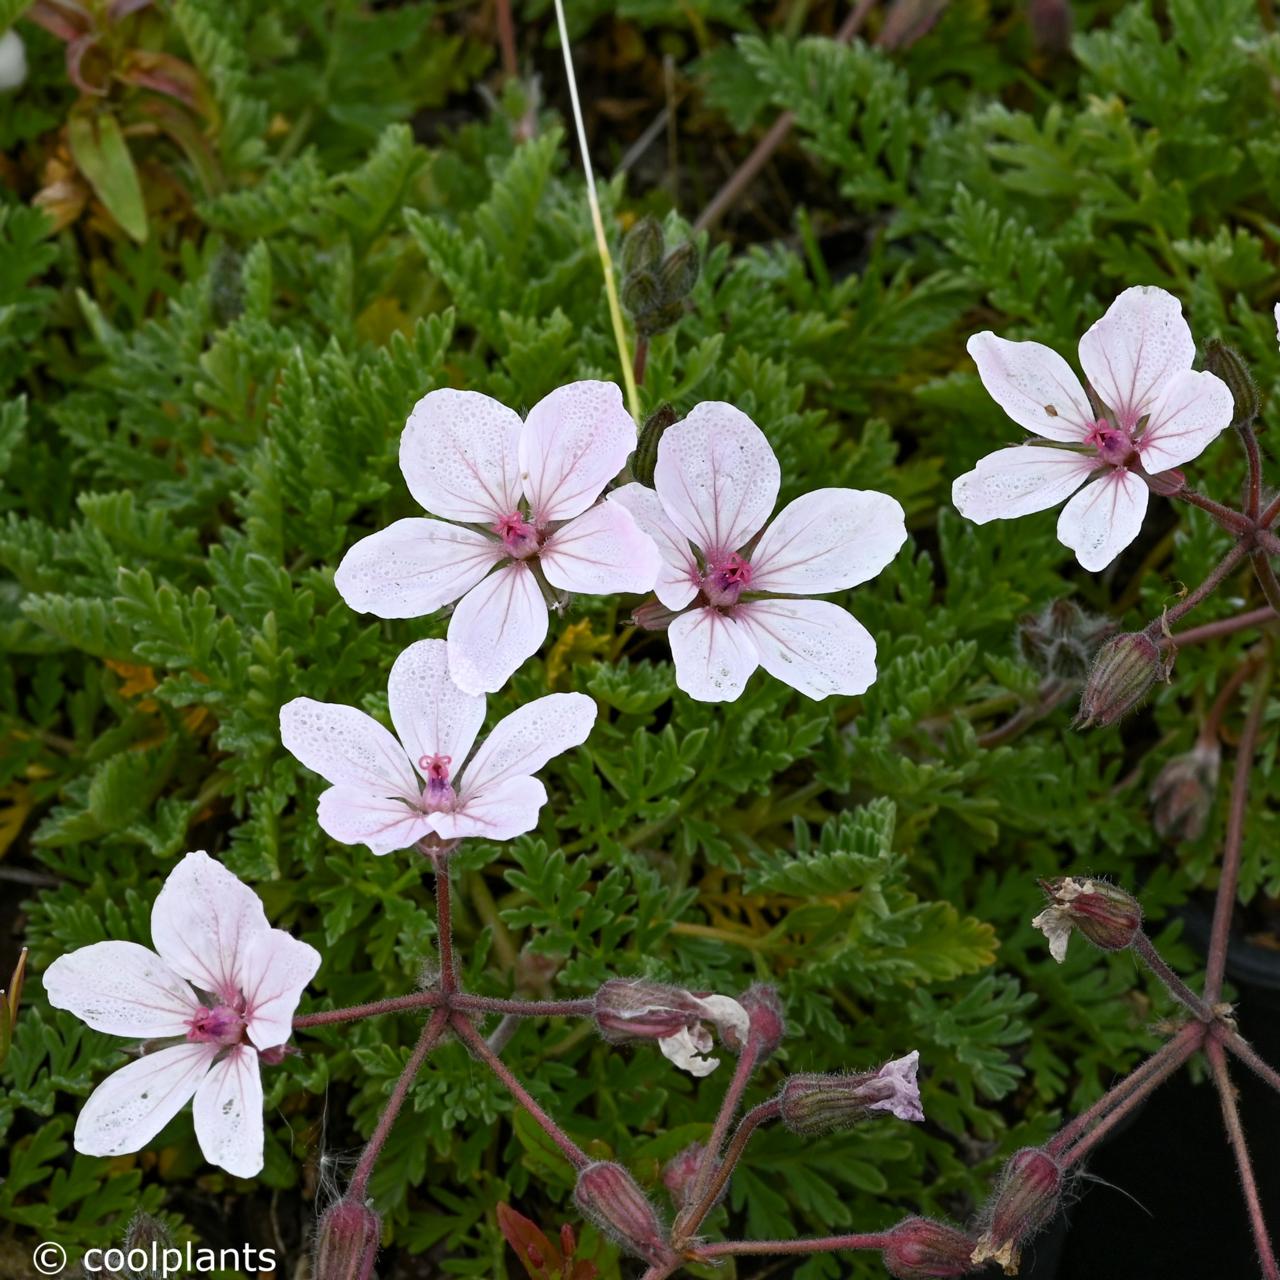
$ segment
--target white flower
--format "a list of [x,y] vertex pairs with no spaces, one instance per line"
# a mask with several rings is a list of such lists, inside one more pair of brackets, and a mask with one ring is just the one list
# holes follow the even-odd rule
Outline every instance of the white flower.
[[797,597],[842,590],[873,578],[892,560],[906,540],[904,513],[896,500],[878,492],[836,488],[819,489],[794,500],[761,532],[774,508],[780,485],[780,466],[765,436],[746,415],[727,403],[705,401],[660,438],[653,490],[634,483],[610,493],[609,503],[625,506],[656,543],[662,559],[655,590],[665,608],[679,612],[668,632],[679,687],[699,701],[736,700],[757,665],[811,698],[864,692],[875,679],[875,641],[845,609],[828,602]]
[[72,1012],[96,1031],[148,1041],[172,1041],[167,1046],[152,1048],[102,1082],[83,1106],[74,1133],[75,1150],[88,1155],[115,1156],[140,1150],[194,1097],[194,1128],[204,1158],[239,1177],[254,1177],[263,1167],[263,1094],[259,1070],[260,1054],[286,1044],[300,996],[322,959],[314,948],[269,925],[257,895],[204,852],[189,852],[170,874],[154,904],[150,923],[155,952],[131,942],[105,940],[56,959],[43,977],[51,1005]]
[[1160,288],[1141,286],[1126,289],[1079,341],[1079,357],[1092,397],[1059,354],[1038,342],[1010,342],[986,331],[973,336],[967,344],[985,388],[1011,418],[1037,437],[1032,443],[1000,449],[953,483],[953,501],[961,513],[978,524],[1044,511],[1070,497],[1058,520],[1057,536],[1087,570],[1103,570],[1138,536],[1150,493],[1144,476],[1170,470],[1197,457],[1233,419],[1232,392],[1216,375],[1191,369],[1196,347],[1177,299]]
[[544,786],[532,774],[554,757],[586,740],[598,712],[592,699],[580,693],[551,694],[527,704],[500,721],[463,769],[485,716],[485,697],[462,691],[450,676],[449,643],[428,639],[412,645],[399,655],[388,678],[389,710],[398,738],[367,714],[353,707],[297,697],[280,710],[281,739],[297,760],[333,784],[319,797],[319,825],[337,841],[366,844],[376,855],[407,848],[432,833],[448,841],[470,836],[503,841],[533,829],[547,797]]
[[24,42],[15,30],[11,29],[0,34],[0,92],[14,90],[23,84],[27,75],[27,62]]

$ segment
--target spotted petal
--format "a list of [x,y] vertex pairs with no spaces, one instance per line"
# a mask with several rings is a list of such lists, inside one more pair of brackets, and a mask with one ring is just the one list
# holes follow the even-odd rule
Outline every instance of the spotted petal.
[[976,523],[983,524],[996,519],[1010,519],[1048,509],[1068,498],[1100,464],[1096,457],[1069,450],[1030,445],[1022,445],[999,450],[981,459],[975,468],[953,481],[952,501],[961,514]]
[[320,966],[321,956],[315,948],[280,929],[271,928],[267,933],[257,935],[250,941],[242,960],[242,988],[246,1004],[246,1030],[250,1040],[261,1050],[285,1044],[292,1033],[292,1020],[303,991]]
[[324,703],[308,698],[295,698],[283,707],[279,717],[283,744],[301,763],[334,785],[354,788],[371,795],[416,798],[419,788],[404,747],[387,729],[359,709],[341,704]]
[[536,778],[524,776],[508,778],[461,797],[458,806],[450,813],[432,814],[437,833],[444,839],[475,837],[492,840],[508,840],[536,828],[541,807],[546,803],[547,795],[544,785]]
[[464,597],[454,612],[448,631],[450,673],[461,690],[474,694],[496,692],[539,647],[547,633],[548,612],[537,582],[527,562],[514,562],[494,572]]
[[1152,474],[1182,465],[1200,455],[1217,436],[1229,426],[1234,416],[1234,399],[1230,390],[1222,380],[1212,373],[1184,370],[1166,381],[1151,407],[1148,421],[1137,448],[1144,468]]
[[332,838],[344,844],[364,844],[376,855],[383,855],[411,847],[435,830],[430,817],[422,813],[416,806],[396,797],[383,797],[354,787],[333,786],[319,796],[317,815],[319,826]]
[[1038,342],[1005,340],[988,330],[971,336],[966,348],[975,362],[985,389],[1013,421],[1038,437],[1063,442],[1081,442],[1088,433],[1094,415],[1084,388],[1066,360],[1054,350]]
[[689,540],[675,525],[667,514],[656,491],[638,483],[632,483],[614,490],[608,496],[608,501],[623,506],[631,513],[639,527],[656,545],[660,559],[654,590],[663,605],[672,610],[682,609],[693,600],[699,588],[700,574]]
[[1129,470],[1115,468],[1085,487],[1064,508],[1058,520],[1058,539],[1074,551],[1081,566],[1092,571],[1104,570],[1137,536],[1148,504],[1149,490],[1144,482]]
[[448,644],[441,640],[423,640],[410,645],[397,657],[389,675],[388,690],[390,714],[403,747],[416,768],[426,777],[420,762],[425,757],[440,756],[449,757],[451,774],[456,775],[474,743],[484,718],[485,700],[483,695],[466,693],[457,686],[449,672]]
[[618,504],[603,501],[558,529],[544,542],[539,560],[548,582],[559,589],[582,594],[603,595],[617,592],[644,593],[653,588],[659,569],[659,555],[652,538],[642,531],[630,511]]
[[868,631],[846,610],[824,600],[763,599],[738,606],[734,614],[755,647],[760,663],[771,675],[817,701],[834,694],[855,695],[864,692],[876,679],[876,644]]
[[741,694],[749,677],[759,664],[759,656],[746,628],[734,619],[713,608],[692,609],[674,619],[667,632],[674,662],[677,685],[696,700],[706,702],[734,701]]
[[249,1046],[238,1045],[211,1069],[196,1092],[193,1110],[195,1132],[202,1153],[207,1161],[238,1177],[251,1178],[261,1172],[264,1160],[263,1094],[258,1053]]
[[545,696],[523,705],[499,722],[477,751],[461,778],[460,793],[464,798],[480,793],[508,779],[534,774],[550,760],[585,741],[596,721],[597,707],[592,698],[580,693],[558,693]]

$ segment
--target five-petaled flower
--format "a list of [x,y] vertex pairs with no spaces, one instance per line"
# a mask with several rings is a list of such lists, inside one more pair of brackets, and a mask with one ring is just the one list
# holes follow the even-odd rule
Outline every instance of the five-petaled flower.
[[1232,420],[1235,405],[1229,388],[1216,375],[1191,369],[1196,346],[1177,299],[1160,288],[1141,286],[1126,289],[1079,341],[1079,360],[1089,384],[1087,392],[1060,354],[1036,341],[1011,342],[986,331],[973,336],[967,344],[986,390],[1015,422],[1036,435],[1032,442],[997,450],[953,483],[953,501],[961,513],[978,524],[1047,510],[1070,497],[1058,519],[1057,536],[1088,570],[1103,570],[1137,537],[1148,502],[1148,477],[1175,468],[1197,457]]
[[837,488],[818,489],[794,500],[760,533],[774,508],[780,487],[780,466],[765,436],[747,416],[727,403],[705,401],[664,432],[659,443],[653,490],[634,482],[610,493],[609,504],[625,506],[657,544],[662,560],[655,588],[660,604],[677,613],[668,631],[678,685],[695,699],[711,702],[737,699],[757,665],[812,698],[864,692],[875,679],[875,643],[868,631],[845,610],[830,602],[796,597],[842,590],[873,578],[892,560],[906,540],[904,512],[895,499],[877,492]]
[[342,843],[367,845],[376,855],[406,848],[433,834],[448,842],[472,835],[502,841],[532,830],[547,796],[544,785],[532,775],[549,760],[586,740],[598,712],[594,700],[580,693],[553,694],[532,701],[500,721],[463,769],[485,716],[485,696],[464,692],[451,677],[450,643],[428,639],[409,646],[395,661],[388,680],[389,712],[399,738],[358,708],[299,697],[285,705],[280,712],[282,743],[302,763],[332,784],[319,798],[318,819],[323,830]]
[[316,949],[269,925],[259,898],[205,852],[189,852],[169,875],[154,904],[150,921],[155,952],[130,941],[103,941],[56,959],[43,976],[51,1005],[71,1012],[97,1031],[152,1042],[142,1056],[110,1075],[89,1097],[78,1118],[74,1134],[75,1150],[90,1155],[115,1156],[140,1150],[194,1097],[194,1129],[204,1158],[237,1176],[254,1177],[263,1167],[263,1095],[259,1057],[274,1061],[291,1035],[293,1012],[322,959]]
[[548,590],[594,595],[651,590],[658,570],[657,550],[624,508],[596,501],[636,446],[637,432],[616,385],[584,380],[557,389],[535,405],[524,422],[508,407],[480,393],[447,389],[432,391],[415,404],[401,437],[400,466],[410,491],[423,508],[442,519],[405,518],[358,542],[346,553],[335,575],[336,586],[349,607],[385,618],[418,617],[459,600],[448,627],[452,677],[468,693],[495,692],[541,644],[548,629]]

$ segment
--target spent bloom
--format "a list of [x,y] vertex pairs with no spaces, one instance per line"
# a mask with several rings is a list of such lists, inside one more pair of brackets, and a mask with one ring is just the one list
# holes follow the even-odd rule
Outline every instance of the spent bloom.
[[821,1133],[850,1127],[871,1112],[886,1112],[906,1121],[921,1122],[924,1118],[917,1082],[919,1055],[917,1050],[905,1056],[886,1063],[876,1071],[852,1074],[794,1075],[786,1078],[778,1096],[780,1120],[792,1131],[803,1134]]
[[551,694],[527,703],[499,722],[468,761],[484,718],[486,697],[461,690],[450,674],[449,643],[428,639],[407,647],[394,662],[388,681],[388,704],[395,735],[358,708],[297,697],[280,709],[282,743],[300,762],[332,784],[318,799],[318,822],[329,835],[342,843],[367,845],[376,855],[406,848],[433,834],[448,842],[470,836],[505,841],[533,829],[548,794],[533,774],[554,757],[586,740],[598,711],[592,699],[580,693]]
[[765,436],[745,414],[723,402],[704,402],[661,434],[652,490],[634,482],[609,494],[609,505],[625,506],[656,543],[663,562],[654,588],[663,608],[674,613],[667,629],[679,687],[697,700],[711,702],[737,699],[757,666],[812,698],[864,692],[875,679],[875,642],[867,630],[837,604],[801,597],[844,590],[875,577],[895,556],[907,538],[902,508],[893,498],[877,492],[837,488],[818,489],[793,501],[765,528],[778,498],[781,468]]
[[1143,922],[1141,907],[1133,896],[1113,885],[1097,880],[1066,877],[1040,883],[1050,902],[1032,921],[1032,926],[1045,934],[1052,957],[1061,964],[1064,960],[1072,930],[1078,930],[1089,942],[1105,951],[1123,950],[1131,945]]
[[168,877],[152,908],[151,926],[154,951],[130,941],[103,941],[58,958],[43,979],[52,1006],[70,1011],[95,1030],[148,1042],[142,1055],[105,1079],[86,1101],[75,1126],[74,1149],[87,1155],[114,1156],[139,1151],[194,1097],[194,1128],[203,1157],[239,1177],[253,1177],[263,1166],[263,1097],[259,1060],[275,1061],[289,1036],[300,995],[321,963],[317,950],[269,924],[259,898],[219,863],[199,851],[188,853]]
[[16,89],[24,83],[27,73],[27,62],[24,41],[14,29],[0,32],[0,93]]
[[1148,502],[1147,478],[1195,459],[1232,421],[1235,406],[1228,386],[1212,373],[1192,370],[1196,346],[1177,299],[1160,288],[1141,286],[1126,289],[1080,340],[1078,351],[1088,390],[1060,354],[1037,342],[1011,342],[986,331],[972,336],[967,344],[986,390],[1013,421],[1034,434],[1034,441],[992,452],[953,484],[953,500],[960,513],[979,524],[1047,510],[1069,498],[1058,519],[1057,536],[1087,570],[1105,569],[1138,535]]
[[542,643],[548,628],[547,598],[551,590],[592,595],[651,590],[659,567],[656,549],[626,510],[597,500],[636,446],[637,430],[614,384],[584,380],[557,389],[535,405],[524,422],[515,412],[481,393],[448,389],[432,391],[415,404],[400,439],[400,466],[411,495],[438,519],[404,518],[351,546],[336,571],[335,585],[350,608],[385,618],[419,617],[458,601],[448,626],[451,672],[457,686],[469,693],[495,692]]

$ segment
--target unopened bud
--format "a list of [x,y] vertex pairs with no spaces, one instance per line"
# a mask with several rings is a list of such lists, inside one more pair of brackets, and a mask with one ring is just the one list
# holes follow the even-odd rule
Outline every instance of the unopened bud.
[[[762,1062],[774,1053],[783,1039],[785,1027],[781,1002],[775,988],[766,984],[755,984],[740,997],[740,1003],[750,1021],[746,1039],[755,1046],[756,1062]],[[724,1042],[736,1052],[741,1053],[744,1047],[743,1036],[736,1030],[728,1027],[723,1034]]]
[[610,1162],[598,1162],[588,1166],[580,1173],[574,1195],[580,1211],[621,1247],[654,1265],[669,1265],[677,1260],[667,1240],[664,1227],[655,1208],[628,1172],[620,1165]]
[[132,1217],[125,1234],[122,1250],[127,1261],[140,1253],[147,1260],[141,1270],[129,1261],[126,1275],[132,1280],[164,1280],[167,1269],[173,1265],[166,1256],[172,1251],[173,1258],[181,1259],[181,1251],[175,1246],[169,1229],[162,1221],[141,1210]]
[[916,1079],[919,1054],[914,1051],[903,1058],[889,1062],[877,1071],[848,1075],[793,1075],[784,1081],[778,1097],[780,1120],[793,1131],[802,1134],[817,1134],[851,1127],[872,1112],[888,1112],[904,1120],[919,1122],[924,1120]]
[[645,631],[666,631],[673,620],[679,615],[679,611],[674,611],[661,604],[655,597],[644,602],[633,611],[631,618],[633,625]]
[[912,1216],[902,1221],[888,1232],[882,1251],[885,1267],[896,1280],[930,1280],[967,1275],[974,1270],[971,1256],[977,1242],[957,1228],[934,1220]]
[[1206,343],[1205,370],[1215,375],[1226,384],[1232,395],[1234,406],[1233,424],[1237,427],[1249,427],[1259,414],[1260,402],[1257,386],[1244,360],[1237,351],[1215,338]]
[[704,1143],[692,1143],[665,1165],[662,1172],[662,1181],[677,1208],[685,1207],[687,1193],[691,1190],[705,1151]]
[[1102,881],[1066,877],[1040,883],[1051,902],[1031,923],[1046,934],[1052,957],[1060,963],[1064,960],[1070,934],[1074,928],[1094,945],[1106,951],[1123,950],[1131,945],[1142,924],[1142,910],[1136,899],[1122,889]]
[[637,444],[631,460],[631,472],[633,479],[644,485],[652,487],[659,442],[666,429],[677,420],[677,415],[671,404],[663,404],[647,418],[639,430]]
[[1087,612],[1072,600],[1056,599],[1036,613],[1019,618],[1016,636],[1019,651],[1028,665],[1050,679],[1067,681],[1075,685],[1083,683],[1098,645],[1116,628],[1111,620]]
[[1098,650],[1085,686],[1076,723],[1077,727],[1106,726],[1116,722],[1140,703],[1157,680],[1168,678],[1168,670],[1156,642],[1144,633],[1127,633],[1108,640]]
[[645,216],[635,223],[623,239],[621,254],[621,269],[624,276],[640,271],[655,272],[661,263],[665,247],[664,233],[659,222],[651,216]]
[[362,1203],[344,1198],[331,1206],[321,1217],[314,1252],[314,1280],[372,1280],[381,1234],[381,1223],[378,1214]]
[[1216,792],[1220,768],[1221,750],[1216,742],[1197,744],[1192,751],[1175,757],[1165,765],[1152,783],[1149,794],[1153,824],[1159,836],[1174,841],[1193,841],[1203,835]]
[[625,277],[621,291],[622,305],[634,319],[639,320],[650,315],[663,305],[661,285],[656,275],[648,271],[637,271]]
[[680,301],[665,302],[651,310],[641,313],[633,313],[637,334],[646,338],[654,337],[675,325],[684,316],[686,309],[686,302]]
[[684,302],[696,283],[701,269],[700,253],[693,243],[685,243],[673,251],[662,264],[658,274],[663,302],[668,303]]
[[1024,1148],[1013,1155],[1004,1167],[999,1186],[988,1207],[986,1217],[989,1224],[973,1250],[971,1260],[975,1265],[991,1261],[999,1263],[1007,1274],[1017,1274],[1021,1248],[1056,1212],[1061,1199],[1064,1173],[1056,1160],[1045,1151],[1037,1148]]
[[1069,48],[1073,26],[1073,14],[1070,0],[1028,0],[1027,15],[1036,47],[1052,54],[1063,54]]

